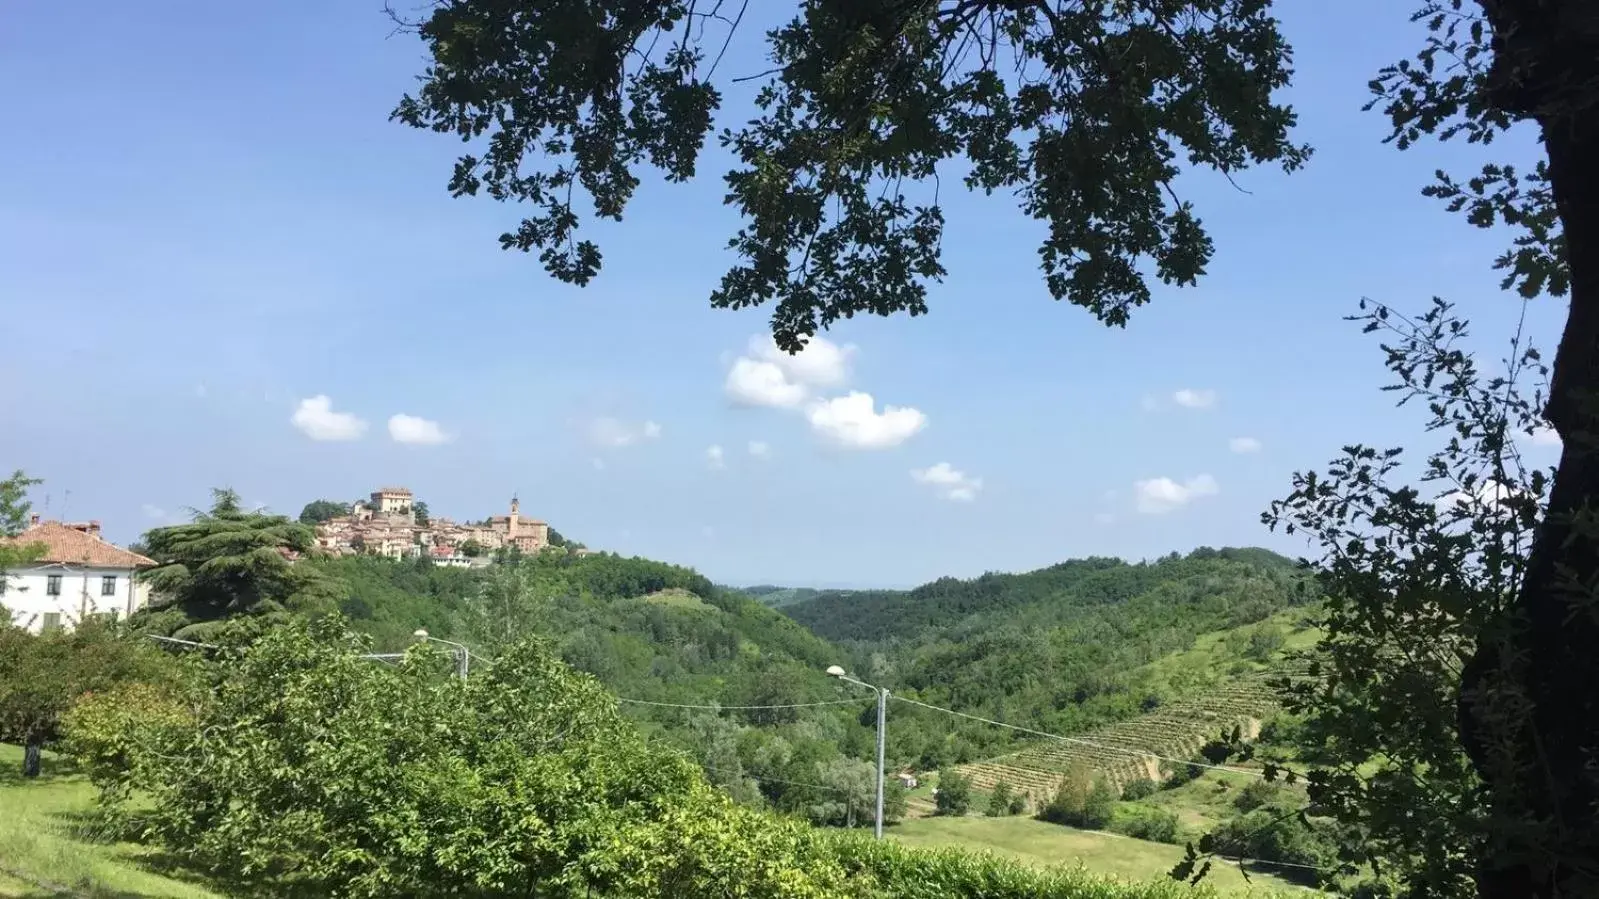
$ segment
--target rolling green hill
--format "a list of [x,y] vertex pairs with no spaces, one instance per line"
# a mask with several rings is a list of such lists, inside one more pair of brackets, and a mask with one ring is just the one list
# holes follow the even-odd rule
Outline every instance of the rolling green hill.
[[750,587],[738,588],[739,592],[753,597],[763,605],[773,608],[777,608],[810,601],[826,593],[841,595],[847,595],[850,591],[825,591],[817,588],[795,587],[784,587],[773,585],[758,585]]
[[[826,593],[778,610],[848,652],[852,669],[866,679],[923,702],[1066,736],[1106,726],[1203,693],[1225,679],[1256,669],[1288,639],[1294,611],[1317,600],[1315,584],[1290,560],[1261,549],[1203,549],[1140,564],[1105,558],[1079,559],[1024,574],[988,574],[967,581],[947,577],[908,591],[865,591],[849,594]],[[889,735],[890,753],[924,769],[971,762],[1019,749],[1018,739],[1000,728],[956,725],[946,717],[914,710],[900,713]]]

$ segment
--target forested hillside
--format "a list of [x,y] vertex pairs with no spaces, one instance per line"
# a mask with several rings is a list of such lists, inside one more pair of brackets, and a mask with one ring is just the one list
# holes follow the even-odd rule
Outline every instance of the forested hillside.
[[816,588],[800,587],[785,587],[773,585],[758,585],[748,587],[738,588],[739,591],[755,598],[764,605],[774,608],[807,602],[825,594],[845,595],[848,591],[827,591]]
[[[945,578],[908,591],[865,591],[849,594],[828,593],[779,610],[846,650],[856,670],[893,690],[936,704],[1007,722],[1065,734],[1121,720],[1203,690],[1242,672],[1232,669],[1252,657],[1264,658],[1284,641],[1283,627],[1265,619],[1316,599],[1315,586],[1292,561],[1263,549],[1198,549],[1185,556],[1173,554],[1153,562],[1136,564],[1103,557],[1075,560],[1025,574],[987,574],[972,580]],[[913,716],[889,735],[905,753],[918,753],[922,764],[962,762],[992,754],[1011,737],[992,728],[950,728],[947,721],[921,723]],[[1199,666],[1159,665],[1160,660],[1192,647],[1199,635],[1227,630],[1236,645],[1228,663]]]
[[[693,570],[654,561],[603,554],[580,557],[554,552],[506,560],[487,570],[473,571],[368,557],[308,560],[305,564],[335,583],[342,611],[383,650],[403,649],[419,626],[435,637],[465,642],[487,658],[524,635],[548,639],[566,663],[597,678],[623,700],[622,709],[647,732],[700,761],[710,778],[738,798],[802,815],[815,823],[840,824],[856,819],[874,801],[873,730],[859,717],[872,701],[860,691],[844,690],[824,669],[845,659],[843,652],[743,593],[718,587]],[[776,705],[801,708],[751,709],[739,707]]]

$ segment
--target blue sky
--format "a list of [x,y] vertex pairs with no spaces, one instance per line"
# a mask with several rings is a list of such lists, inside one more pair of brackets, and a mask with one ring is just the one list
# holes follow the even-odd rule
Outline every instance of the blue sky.
[[[765,311],[712,311],[706,299],[728,262],[722,247],[738,223],[720,204],[725,160],[710,152],[694,185],[645,183],[623,224],[592,228],[608,257],[605,272],[586,290],[549,281],[534,258],[497,249],[517,210],[485,200],[451,200],[443,187],[459,144],[386,121],[424,61],[419,43],[395,36],[374,2],[112,4],[63,1],[13,6],[0,33],[0,99],[11,127],[0,147],[0,316],[8,333],[0,366],[0,465],[46,478],[35,505],[55,517],[96,518],[121,542],[205,504],[213,485],[290,515],[315,497],[352,499],[385,484],[409,485],[439,514],[473,518],[501,511],[514,491],[525,509],[589,545],[692,565],[721,581],[871,586],[1034,567],[1090,553],[1143,558],[1204,544],[1304,548],[1258,524],[1261,508],[1287,491],[1290,472],[1324,462],[1345,442],[1420,444],[1418,418],[1391,409],[1375,342],[1341,320],[1362,294],[1416,310],[1437,294],[1459,302],[1492,352],[1502,349],[1520,309],[1488,267],[1505,238],[1472,229],[1418,193],[1434,168],[1467,169],[1483,157],[1468,147],[1428,145],[1403,153],[1381,143],[1383,119],[1359,110],[1375,69],[1414,50],[1420,34],[1392,0],[1280,4],[1298,64],[1292,100],[1316,155],[1300,174],[1255,170],[1238,179],[1246,194],[1213,177],[1185,184],[1219,249],[1198,288],[1161,289],[1122,331],[1049,299],[1035,264],[1038,230],[1002,198],[957,197],[947,203],[946,282],[932,287],[927,317],[847,321],[827,335],[839,354],[775,371],[752,339],[766,330]],[[814,406],[857,390],[910,413],[838,436],[858,409]],[[1545,299],[1529,310],[1532,334],[1551,348],[1566,306]],[[1508,162],[1535,160],[1530,134],[1494,146]],[[760,70],[753,29],[725,71]],[[389,431],[393,415],[415,416],[400,435],[443,443],[397,442]],[[1258,441],[1258,452],[1233,452],[1236,437]]]

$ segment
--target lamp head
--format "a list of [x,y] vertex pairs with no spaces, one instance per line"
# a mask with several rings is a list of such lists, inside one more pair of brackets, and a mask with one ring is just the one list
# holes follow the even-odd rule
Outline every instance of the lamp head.
[[845,669],[837,665],[832,665],[827,668],[825,672],[827,675],[835,677],[842,677],[846,675]]

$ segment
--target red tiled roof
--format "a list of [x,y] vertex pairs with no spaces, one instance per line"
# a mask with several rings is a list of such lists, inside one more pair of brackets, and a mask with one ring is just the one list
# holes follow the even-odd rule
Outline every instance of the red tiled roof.
[[0,538],[1,543],[26,546],[43,544],[45,553],[34,562],[84,565],[109,568],[152,568],[158,563],[146,557],[119,547],[81,529],[51,521],[34,525],[13,538]]

